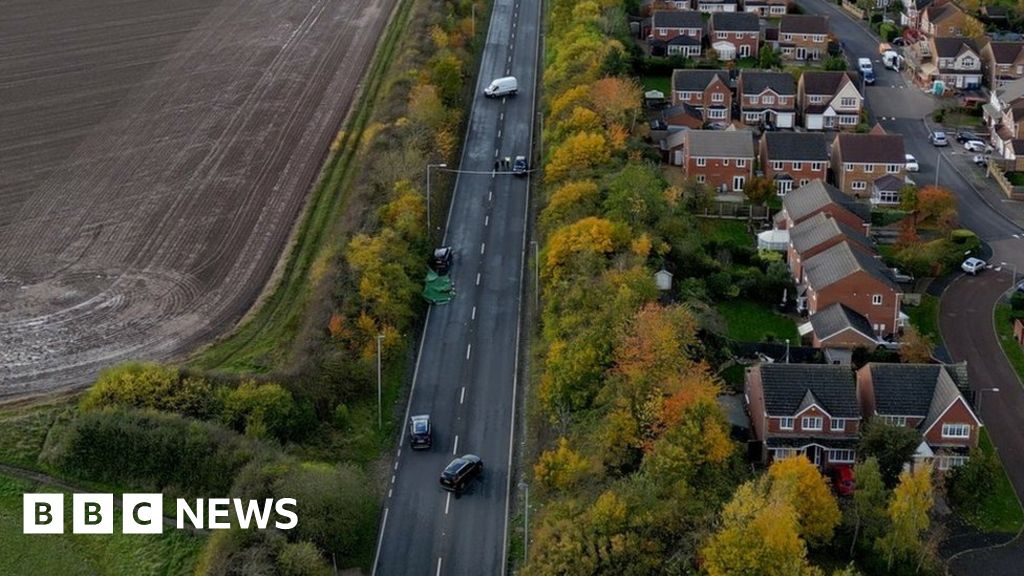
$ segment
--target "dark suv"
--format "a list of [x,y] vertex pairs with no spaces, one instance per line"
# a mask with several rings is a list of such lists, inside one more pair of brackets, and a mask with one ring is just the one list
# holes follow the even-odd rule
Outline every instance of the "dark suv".
[[418,415],[410,417],[409,427],[411,448],[414,450],[421,449],[429,449],[432,445],[432,430],[429,415]]
[[528,166],[525,156],[516,156],[512,167],[512,171],[514,175],[518,176],[522,176],[526,174]]
[[440,479],[440,483],[443,489],[452,492],[458,493],[464,489],[473,479],[482,474],[483,466],[481,459],[477,456],[472,454],[467,454],[453,460],[444,470],[441,474]]
[[434,249],[433,257],[430,262],[431,267],[438,275],[443,276],[447,275],[451,267],[453,259],[453,249],[449,246]]

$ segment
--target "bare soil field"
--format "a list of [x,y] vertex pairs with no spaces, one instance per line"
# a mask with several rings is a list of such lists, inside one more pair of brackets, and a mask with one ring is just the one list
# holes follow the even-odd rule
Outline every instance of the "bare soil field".
[[0,398],[87,384],[100,368],[123,359],[168,359],[229,330],[255,300],[275,266],[330,143],[353,98],[395,0],[357,0],[7,0],[0,16]]

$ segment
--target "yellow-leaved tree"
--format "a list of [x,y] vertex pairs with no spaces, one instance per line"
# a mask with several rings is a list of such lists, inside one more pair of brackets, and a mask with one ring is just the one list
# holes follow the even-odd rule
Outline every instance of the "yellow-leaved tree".
[[775,461],[769,469],[768,474],[772,481],[771,489],[792,504],[798,518],[800,534],[813,546],[827,543],[831,540],[835,528],[841,519],[839,508],[826,480],[812,463],[804,455]]
[[608,162],[610,158],[610,153],[606,139],[604,135],[596,132],[582,132],[570,136],[555,149],[546,168],[546,177],[549,182],[557,182],[572,174],[586,171],[595,166]]
[[571,448],[569,441],[566,437],[561,437],[558,442],[557,448],[543,452],[534,468],[535,477],[540,484],[547,489],[560,490],[566,490],[576,485],[586,474],[590,467],[589,463],[586,458]]

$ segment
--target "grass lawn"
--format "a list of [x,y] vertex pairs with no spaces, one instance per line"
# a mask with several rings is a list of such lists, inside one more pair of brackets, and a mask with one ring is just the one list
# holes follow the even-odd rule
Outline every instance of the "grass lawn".
[[[1015,533],[1020,530],[1024,517],[1024,513],[1000,461],[1000,473],[996,479],[995,487],[989,495],[985,498],[977,515],[973,514],[964,514],[964,519],[973,526],[985,532],[998,533]],[[982,428],[979,443],[980,449],[989,454],[993,453],[994,449],[986,429]]]
[[943,119],[943,124],[947,126],[954,126],[960,128],[981,128],[984,124],[983,117],[950,110],[945,113]]
[[1010,183],[1016,186],[1024,185],[1024,173],[1018,172],[1010,172],[1005,174]]
[[[186,531],[169,530],[159,535],[120,535],[120,513],[114,519],[115,533],[108,535],[75,535],[68,533],[61,535],[27,536],[22,534],[22,493],[51,491],[46,488],[0,475],[0,574],[18,575],[25,574],[58,574],[70,576],[103,575],[156,575],[167,576],[192,574],[199,553],[205,542],[205,537],[196,536]],[[70,527],[70,496],[65,496],[65,524]]]
[[938,321],[939,298],[928,294],[923,294],[920,306],[907,306],[903,309],[910,316],[910,320],[913,326],[917,329],[919,333],[930,337],[936,345],[940,342],[939,334]]
[[657,90],[662,92],[666,98],[671,98],[671,77],[662,75],[652,75],[650,76],[643,76],[641,79],[641,83],[644,91]]
[[1012,310],[1008,304],[1000,304],[996,306],[995,315],[995,323],[996,331],[1002,347],[1019,378],[1024,379],[1024,350],[1018,345],[1013,336],[1013,331],[1011,319],[1011,314]]
[[754,237],[748,232],[746,221],[738,220],[712,219],[701,219],[699,224],[703,237],[706,242],[713,242],[733,246],[751,246],[754,242]]
[[726,321],[728,337],[738,341],[757,342],[764,341],[770,336],[776,341],[782,341],[788,339],[793,343],[799,343],[800,339],[795,322],[789,318],[775,313],[766,305],[744,300],[737,300],[720,303],[716,307]]
[[39,469],[38,457],[50,429],[56,419],[73,405],[73,400],[64,399],[51,403],[14,408],[7,408],[0,410],[0,462],[24,468]]

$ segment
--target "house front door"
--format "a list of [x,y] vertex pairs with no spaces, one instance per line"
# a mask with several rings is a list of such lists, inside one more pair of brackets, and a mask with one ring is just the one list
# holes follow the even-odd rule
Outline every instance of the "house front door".
[[746,44],[739,45],[738,55],[742,58],[749,57],[751,51],[750,46]]
[[807,52],[806,48],[800,47],[799,46],[796,50],[796,59],[801,60],[805,60],[807,57]]
[[805,451],[805,453],[809,461],[810,461],[816,466],[821,467],[821,448],[817,446],[809,446]]

